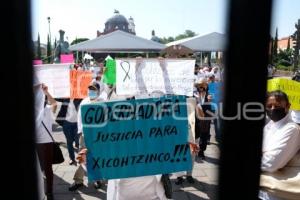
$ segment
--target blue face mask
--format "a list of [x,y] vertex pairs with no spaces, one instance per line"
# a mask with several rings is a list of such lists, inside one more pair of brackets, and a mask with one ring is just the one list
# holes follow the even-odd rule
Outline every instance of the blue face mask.
[[96,99],[98,96],[97,91],[93,90],[89,90],[88,93],[90,99]]

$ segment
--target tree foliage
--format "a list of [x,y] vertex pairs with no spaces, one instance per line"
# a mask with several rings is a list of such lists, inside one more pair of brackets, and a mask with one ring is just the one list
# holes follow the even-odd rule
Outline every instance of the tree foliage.
[[36,58],[40,60],[42,55],[41,54],[41,47],[40,40],[40,36],[38,33],[37,46],[37,51]]
[[50,37],[48,33],[47,42],[47,59],[48,63],[49,63],[53,62],[51,61],[52,59],[51,60],[52,51]]
[[161,43],[165,44],[171,42],[187,38],[196,36],[197,34],[194,32],[190,30],[185,30],[185,32],[174,37],[170,36],[166,38],[167,37],[160,38]]
[[72,45],[83,42],[89,40],[88,38],[77,38],[71,42],[71,46]]
[[299,56],[300,46],[300,19],[298,19],[298,25],[296,22],[295,26],[296,30],[292,36],[291,36],[293,40],[294,56],[293,54],[294,60],[293,59],[294,64],[294,71],[296,71],[299,66],[300,54]]
[[278,47],[278,28],[276,28],[276,32],[274,41],[273,52],[273,56],[275,61],[277,61]]

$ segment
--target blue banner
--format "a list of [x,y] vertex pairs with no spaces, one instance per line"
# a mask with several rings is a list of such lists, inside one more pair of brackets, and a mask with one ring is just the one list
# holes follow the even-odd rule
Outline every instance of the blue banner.
[[86,146],[88,150],[87,161],[88,176],[89,180],[112,179],[170,173],[174,172],[191,170],[192,166],[190,151],[188,143],[188,124],[186,100],[184,96],[171,96],[167,97],[122,101],[106,102],[83,105],[81,110],[82,116],[83,130]]

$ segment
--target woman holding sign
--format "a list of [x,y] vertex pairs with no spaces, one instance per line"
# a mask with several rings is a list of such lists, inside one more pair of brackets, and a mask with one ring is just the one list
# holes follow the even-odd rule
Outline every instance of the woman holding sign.
[[[35,139],[37,152],[41,168],[45,175],[46,179],[46,194],[48,200],[53,200],[53,171],[52,167],[53,159],[53,147],[54,149],[53,142],[52,133],[53,115],[52,115],[56,108],[56,102],[53,98],[48,91],[48,87],[41,83],[37,83],[34,85],[35,103],[35,114],[36,118],[35,122],[36,126],[36,131]],[[46,96],[47,102],[44,100]]]

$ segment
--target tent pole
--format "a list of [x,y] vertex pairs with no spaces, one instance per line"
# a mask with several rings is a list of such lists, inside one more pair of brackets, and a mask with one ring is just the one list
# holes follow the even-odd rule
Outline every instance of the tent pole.
[[201,68],[202,66],[202,50],[200,56],[201,56],[201,60],[200,58],[201,61]]
[[76,51],[76,63],[78,63],[78,51]]

